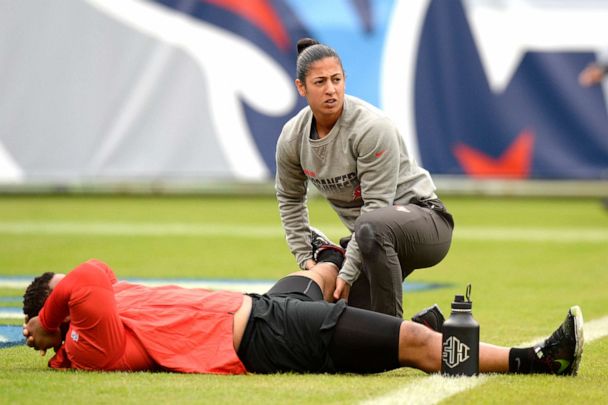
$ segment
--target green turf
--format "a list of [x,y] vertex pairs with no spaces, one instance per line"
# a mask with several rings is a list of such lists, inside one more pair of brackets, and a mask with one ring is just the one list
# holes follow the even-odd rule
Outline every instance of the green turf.
[[[276,279],[296,268],[282,236],[276,202],[273,198],[133,197],[63,197],[53,196],[15,197],[1,196],[0,201],[0,275],[35,275],[45,271],[66,271],[90,257],[96,257],[109,263],[120,277],[176,277]],[[446,312],[453,295],[464,292],[465,283],[473,284],[474,315],[481,325],[481,339],[511,346],[550,333],[563,319],[570,304],[580,304],[587,321],[608,315],[608,243],[604,235],[608,227],[608,213],[596,199],[455,198],[444,199],[457,220],[453,246],[446,259],[435,268],[415,271],[410,280],[416,281],[450,283],[453,287],[407,294],[404,299],[406,317],[423,307],[437,302]],[[46,360],[23,347],[0,350],[0,403],[16,403],[32,397],[39,401],[61,400],[77,403],[137,402],[270,403],[350,403],[375,397],[423,377],[422,373],[407,369],[371,376],[288,375],[223,377],[140,373],[112,373],[53,372],[46,369]],[[451,398],[448,402],[485,403],[599,403],[605,396],[602,383],[606,380],[608,347],[607,338],[588,344],[578,378],[498,376],[473,390]],[[131,228],[151,226],[161,229],[160,234],[135,234],[19,231],[20,227],[39,229],[46,224],[82,225],[84,230],[101,225],[127,225]],[[324,200],[312,199],[310,203],[310,215],[313,223],[336,239],[346,233]],[[162,229],[177,226],[198,226],[260,228],[260,234],[218,235],[175,233],[163,235]],[[514,230],[522,233],[523,240],[463,237],[471,230]],[[525,233],[540,230],[557,234],[581,234],[582,242],[525,239]],[[21,295],[20,291],[1,289],[1,296]],[[601,233],[599,238],[584,239],[585,235]]]

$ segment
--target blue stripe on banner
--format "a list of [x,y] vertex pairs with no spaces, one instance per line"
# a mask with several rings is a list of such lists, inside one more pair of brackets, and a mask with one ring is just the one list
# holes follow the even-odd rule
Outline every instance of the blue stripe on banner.
[[4,297],[0,296],[0,302],[9,303],[18,303],[22,302],[22,297]]
[[22,327],[15,325],[0,325],[0,348],[4,348],[24,344],[25,340],[22,334]]

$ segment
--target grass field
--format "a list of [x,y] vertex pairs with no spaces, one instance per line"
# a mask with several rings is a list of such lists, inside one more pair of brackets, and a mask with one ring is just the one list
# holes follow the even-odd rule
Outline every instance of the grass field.
[[[36,275],[44,271],[66,271],[92,256],[108,262],[119,277],[169,277],[235,279],[276,279],[296,269],[285,243],[274,198],[241,197],[117,197],[1,196],[0,201],[0,276]],[[512,346],[549,333],[563,320],[569,305],[581,305],[586,321],[608,316],[608,211],[595,199],[514,199],[450,197],[444,199],[457,222],[452,248],[446,259],[434,268],[414,272],[411,281],[444,283],[451,287],[405,294],[404,301],[406,317],[435,302],[447,313],[453,296],[464,291],[467,282],[473,285],[474,314],[481,326],[481,340]],[[52,372],[45,367],[47,359],[22,346],[0,350],[0,403],[40,402],[99,403],[262,403],[350,403],[377,398],[409,384],[424,384],[428,377],[417,370],[403,369],[373,376],[335,376],[327,375],[219,376],[154,373],[114,373]],[[589,343],[577,378],[560,378],[541,376],[494,376],[473,389],[449,398],[445,402],[488,403],[597,403],[606,402],[605,385],[608,375],[608,339],[604,337]],[[310,200],[310,221],[336,239],[346,233],[323,199]],[[20,297],[22,291],[1,287],[0,297]]]

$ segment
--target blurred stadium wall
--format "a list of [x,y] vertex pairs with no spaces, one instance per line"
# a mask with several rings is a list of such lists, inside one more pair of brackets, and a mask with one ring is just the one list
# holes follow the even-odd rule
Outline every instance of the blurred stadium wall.
[[0,0],[0,191],[60,190],[272,192],[275,144],[284,122],[306,105],[293,86],[297,39],[308,35],[335,48],[341,54],[347,75],[347,92],[365,99],[386,111],[398,125],[411,152],[435,177],[440,190],[449,193],[608,195],[608,86],[580,87],[576,77],[587,64],[603,60],[608,52],[608,2],[589,0],[536,1],[442,0],[134,0]]

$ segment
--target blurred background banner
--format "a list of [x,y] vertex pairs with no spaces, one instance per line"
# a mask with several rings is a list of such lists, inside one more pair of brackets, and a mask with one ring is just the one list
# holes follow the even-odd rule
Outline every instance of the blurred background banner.
[[411,151],[433,175],[480,179],[603,180],[608,178],[608,119],[605,87],[580,87],[577,74],[608,48],[608,2],[585,0],[538,1],[440,0],[57,0],[0,0],[0,185],[52,184],[58,185],[159,182],[266,182],[273,178],[275,145],[283,124],[306,104],[294,87],[297,39],[308,35],[335,48],[342,57],[347,76],[347,91],[384,109],[398,125]]

